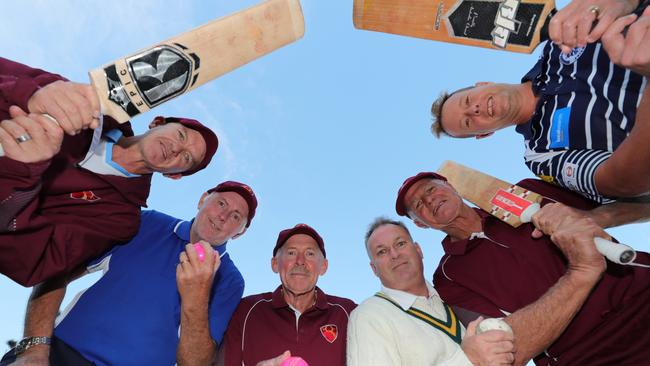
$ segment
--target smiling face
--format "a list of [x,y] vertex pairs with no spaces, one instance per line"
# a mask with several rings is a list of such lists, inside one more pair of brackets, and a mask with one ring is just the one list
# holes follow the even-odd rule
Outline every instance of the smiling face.
[[419,225],[423,224],[436,229],[441,229],[453,223],[455,219],[459,217],[462,208],[464,204],[459,194],[448,184],[440,180],[424,178],[418,181],[412,185],[404,196],[404,200],[409,216]]
[[193,223],[191,230],[191,237],[192,243],[203,239],[213,245],[219,245],[236,236],[243,234],[248,214],[248,205],[242,196],[234,192],[214,192],[210,193],[204,193],[198,205],[199,211]]
[[519,94],[518,85],[511,84],[477,83],[475,87],[460,90],[447,99],[442,108],[442,126],[449,135],[455,137],[486,136],[495,131],[516,124],[522,108],[523,96]]
[[376,228],[369,237],[367,243],[368,253],[371,259],[370,265],[374,273],[380,280],[383,286],[419,295],[426,287],[423,275],[423,257],[421,249],[418,244],[413,242],[410,236],[403,227],[391,224],[385,224]]
[[189,170],[196,166],[202,161],[206,151],[206,143],[200,133],[179,123],[170,122],[152,127],[142,138],[139,143],[139,148],[145,168],[150,172],[157,172],[170,174],[179,173]]
[[294,295],[306,294],[314,290],[319,276],[325,274],[328,266],[327,260],[321,252],[315,239],[308,235],[304,234],[295,234],[288,238],[287,240],[278,251],[272,261],[272,268],[275,273],[279,273],[282,284],[284,289]]

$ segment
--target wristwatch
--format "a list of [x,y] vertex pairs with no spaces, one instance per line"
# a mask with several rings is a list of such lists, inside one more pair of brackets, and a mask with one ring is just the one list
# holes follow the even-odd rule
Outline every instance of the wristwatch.
[[14,352],[16,356],[21,354],[30,348],[36,345],[40,345],[42,344],[47,345],[51,345],[51,338],[44,336],[37,336],[35,337],[26,337],[19,341],[15,348]]

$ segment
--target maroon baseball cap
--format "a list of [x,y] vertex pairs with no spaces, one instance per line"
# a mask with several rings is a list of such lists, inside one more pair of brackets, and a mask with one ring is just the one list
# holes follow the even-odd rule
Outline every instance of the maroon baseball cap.
[[326,257],[326,252],[324,246],[324,242],[321,236],[317,232],[317,231],[308,225],[300,223],[291,228],[283,230],[279,233],[277,241],[275,246],[273,250],[273,256],[275,256],[277,252],[291,236],[298,234],[303,234],[308,235],[313,238],[316,242],[324,257]]
[[247,220],[246,227],[249,227],[253,218],[255,214],[256,208],[258,203],[254,191],[247,185],[239,182],[233,181],[226,181],[221,183],[215,187],[207,191],[208,193],[217,192],[234,192],[240,195],[246,202],[249,210]]
[[405,196],[408,191],[410,187],[418,181],[425,178],[436,179],[441,180],[446,182],[448,180],[443,176],[433,172],[421,172],[414,176],[410,177],[405,180],[400,188],[399,188],[395,206],[397,214],[401,216],[408,216],[407,211],[408,211],[405,202],[404,203]]
[[216,135],[213,131],[196,120],[192,119],[175,117],[160,117],[160,116],[155,119],[164,119],[165,123],[179,123],[200,133],[206,144],[206,151],[203,160],[198,165],[191,169],[180,173],[184,176],[187,176],[197,172],[205,168],[210,162],[218,147],[218,139]]

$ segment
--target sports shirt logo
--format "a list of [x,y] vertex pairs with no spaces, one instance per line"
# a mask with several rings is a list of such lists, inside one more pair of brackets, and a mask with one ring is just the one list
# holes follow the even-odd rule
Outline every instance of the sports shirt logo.
[[70,193],[70,198],[75,199],[85,200],[89,202],[93,202],[101,199],[100,197],[94,194],[94,192],[90,191],[79,191],[81,192],[76,192]]
[[320,329],[321,335],[330,343],[332,343],[337,339],[338,335],[338,327],[334,324],[326,324],[328,325],[321,326]]
[[566,65],[570,65],[577,61],[584,52],[585,48],[586,47],[577,47],[573,49],[572,49],[570,53],[568,54],[561,53],[560,56],[560,61],[561,63]]

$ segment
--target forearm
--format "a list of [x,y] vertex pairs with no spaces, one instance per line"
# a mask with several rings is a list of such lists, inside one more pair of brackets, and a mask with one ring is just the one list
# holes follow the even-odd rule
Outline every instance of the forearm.
[[[44,282],[34,287],[27,305],[23,336],[26,337],[40,337],[44,336],[52,338],[55,320],[62,301],[65,295],[67,282],[64,278],[59,277]],[[49,357],[50,345],[36,345],[25,351],[26,352],[19,357],[26,362],[34,362],[34,364],[46,363]]]
[[590,211],[585,212],[586,215],[590,217],[600,226],[604,228],[609,228],[634,223],[642,223],[650,220],[650,202],[628,202],[618,201],[614,203],[600,206]]
[[177,362],[179,366],[198,365],[209,365],[215,360],[216,354],[216,345],[211,336],[209,326],[208,307],[208,303],[206,300],[205,303],[199,306],[187,306],[181,305],[181,314],[180,339],[177,351]]
[[55,320],[66,291],[67,280],[62,277],[59,277],[49,280],[35,286],[28,302],[24,328],[24,336],[46,336],[50,337],[53,333],[54,325]]
[[569,270],[564,276],[539,299],[533,303],[517,311],[504,319],[512,328],[515,335],[516,352],[514,365],[523,365],[535,356],[541,353],[559,337],[572,319],[582,306],[594,285],[598,282],[599,276],[595,275],[585,276]]
[[636,197],[650,194],[650,164],[646,163],[650,160],[650,120],[650,83],[645,88],[636,114],[634,127],[628,136],[613,153],[611,157],[597,167],[594,177],[595,185],[600,194],[612,197]]

